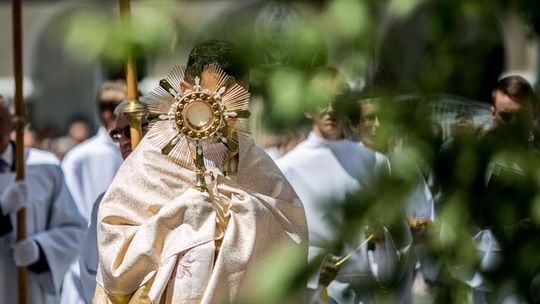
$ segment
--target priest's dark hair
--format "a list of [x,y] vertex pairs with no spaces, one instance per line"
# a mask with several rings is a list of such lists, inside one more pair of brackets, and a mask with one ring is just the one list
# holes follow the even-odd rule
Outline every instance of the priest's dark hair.
[[211,64],[218,64],[228,75],[233,77],[238,80],[248,77],[248,72],[249,70],[245,61],[241,57],[240,51],[232,42],[224,40],[205,40],[194,47],[190,53],[188,59],[186,71],[187,78],[192,79],[196,76],[201,74],[204,67]]

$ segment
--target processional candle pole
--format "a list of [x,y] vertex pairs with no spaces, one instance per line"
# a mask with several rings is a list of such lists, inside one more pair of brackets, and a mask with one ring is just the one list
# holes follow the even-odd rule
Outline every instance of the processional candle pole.
[[[144,115],[144,107],[138,99],[137,78],[137,72],[133,52],[130,47],[127,55],[125,72],[126,72],[127,95],[128,105],[123,112],[130,121],[130,131],[132,148],[134,149],[138,144],[142,137],[141,121]],[[125,35],[131,35],[131,15],[130,0],[119,0],[120,15]]]
[[[22,57],[22,25],[21,0],[12,0],[12,28],[13,50],[14,91],[15,113],[13,120],[13,126],[16,132],[15,158],[16,180],[21,181],[25,179],[24,156],[24,130],[26,123],[23,96],[23,80]],[[18,304],[27,304],[27,272],[25,267],[17,267]],[[24,208],[17,212],[17,242],[26,239],[26,213]]]

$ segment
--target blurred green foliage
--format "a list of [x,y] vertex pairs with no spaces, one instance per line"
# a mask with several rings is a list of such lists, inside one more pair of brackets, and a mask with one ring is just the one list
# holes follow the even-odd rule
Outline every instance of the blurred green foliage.
[[132,8],[132,17],[131,28],[124,27],[119,17],[109,10],[91,10],[75,13],[68,22],[67,31],[65,35],[65,47],[70,55],[85,62],[92,62],[98,60],[110,65],[123,65],[127,54],[132,54],[137,58],[146,58],[156,56],[164,49],[170,49],[175,43],[178,35],[173,18],[168,13],[159,7],[143,1]]

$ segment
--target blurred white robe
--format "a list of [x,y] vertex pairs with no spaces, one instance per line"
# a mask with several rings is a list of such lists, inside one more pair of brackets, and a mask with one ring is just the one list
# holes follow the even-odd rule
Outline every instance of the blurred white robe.
[[[410,162],[412,161],[403,154],[398,152],[389,153],[390,165],[390,174],[392,174],[392,164],[396,165],[399,162],[407,162],[406,166],[412,171],[410,177],[411,186],[408,194],[404,196],[405,212],[406,217],[418,220],[425,220],[434,221],[435,217],[435,211],[434,200],[426,181],[417,165]],[[415,244],[410,250],[411,252],[407,268],[402,279],[397,286],[397,290],[395,299],[395,303],[412,303],[412,289],[416,273],[417,266],[419,267],[424,275],[429,274],[429,279],[434,280],[439,272],[440,265],[428,257],[427,250],[423,243]]]
[[[27,236],[38,242],[46,257],[50,270],[39,274],[27,270],[28,303],[36,304],[47,303],[58,303],[61,284],[69,265],[77,255],[87,224],[77,211],[70,194],[64,182],[63,174],[56,157],[47,152],[30,149],[25,151],[26,173],[25,179],[28,186],[29,201],[26,210],[26,222]],[[0,303],[17,303],[17,290],[16,267],[13,260],[11,247],[14,243],[16,238],[15,231],[0,237]],[[0,188],[2,192],[6,182],[14,179],[14,174],[10,173],[0,174],[2,183]],[[10,220],[15,230],[17,217],[13,214]]]
[[[506,298],[512,298],[512,289],[506,290],[502,289],[498,290],[494,290],[494,286],[482,275],[482,272],[490,271],[499,266],[502,258],[502,254],[500,246],[493,232],[489,229],[477,229],[476,233],[472,239],[472,243],[476,251],[478,260],[480,261],[478,268],[471,272],[470,270],[464,271],[462,265],[457,265],[452,268],[452,275],[472,288],[472,303],[476,304],[491,303],[520,303],[524,302],[517,299],[506,302]],[[487,187],[494,173],[498,175],[498,170],[505,168],[511,168],[516,174],[526,174],[515,162],[507,162],[497,159],[489,163],[486,171],[485,182]]]
[[117,171],[123,162],[118,145],[112,141],[105,128],[101,126],[96,135],[78,145],[68,152],[62,162],[62,168],[64,172],[67,185],[80,212],[88,223],[90,222],[90,216],[93,205],[97,197],[107,189],[112,181]]
[[[473,246],[476,250],[477,256],[480,262],[478,269],[471,269],[467,268],[462,265],[452,265],[450,269],[452,276],[472,288],[472,303],[479,304],[488,303],[503,302],[504,295],[502,298],[497,298],[493,289],[493,286],[486,281],[482,274],[483,271],[488,271],[498,266],[501,258],[501,250],[498,242],[492,232],[488,228],[483,230],[478,230],[472,239]],[[447,229],[447,227],[443,225],[442,229]]]
[[[313,262],[330,252],[325,247],[336,238],[342,217],[340,205],[349,195],[371,186],[378,174],[388,170],[386,157],[348,140],[326,141],[312,132],[308,138],[278,160],[277,164],[291,184],[304,204],[309,229],[309,261]],[[385,229],[385,242],[377,245],[374,251],[368,251],[366,246],[342,265],[337,277],[327,288],[329,298],[337,303],[370,303],[374,301],[371,288],[377,282],[383,282],[391,279],[395,274],[400,255],[389,232]],[[355,249],[366,237],[361,233],[356,241],[345,245],[341,253],[331,253],[344,256]],[[313,290],[318,289],[318,273],[308,281],[308,289]],[[318,297],[307,300],[310,304],[318,301]]]
[[[62,162],[62,167],[64,171],[67,186],[72,194],[76,205],[79,211],[89,224],[93,205],[97,197],[102,193],[107,190],[123,160],[117,144],[113,142],[104,127],[100,127],[96,135],[76,146],[68,152]],[[88,302],[84,300],[83,291],[83,284],[79,270],[79,263],[75,262],[71,266],[66,276],[62,293],[62,304],[83,304]]]
[[[499,243],[493,232],[489,229],[476,229],[476,233],[473,237],[472,242],[477,254],[477,257],[480,262],[477,269],[472,272],[468,271],[463,271],[459,265],[452,269],[452,275],[472,288],[472,303],[476,304],[493,303],[527,303],[517,296],[513,286],[500,286],[496,289],[481,273],[491,271],[499,266],[503,257]],[[512,174],[523,175],[527,175],[526,171],[516,162],[505,158],[503,156],[494,158],[486,168],[485,182],[489,192],[489,183],[493,177],[501,174],[501,170],[511,170]],[[534,150],[533,153],[538,153]]]
[[[83,239],[76,262],[72,264],[64,280],[64,288],[61,297],[61,303],[65,304],[74,303],[92,303],[93,296],[95,291],[96,283],[96,277],[98,266],[97,232],[96,230],[97,214],[99,206],[104,194],[103,192],[96,200],[92,209],[90,224]],[[77,272],[73,270],[78,268]]]
[[97,215],[99,206],[105,193],[102,193],[96,200],[91,215],[91,222],[86,234],[79,256],[79,264],[81,288],[81,294],[85,303],[92,303],[93,296],[95,291],[99,256],[98,258],[97,237]]

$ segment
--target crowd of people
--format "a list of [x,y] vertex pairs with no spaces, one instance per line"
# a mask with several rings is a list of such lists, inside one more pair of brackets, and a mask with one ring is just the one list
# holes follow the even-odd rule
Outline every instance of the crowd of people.
[[[472,116],[457,116],[452,138],[443,144],[434,130],[425,137],[429,159],[412,158],[405,147],[416,144],[387,130],[396,130],[382,115],[383,99],[349,91],[346,79],[334,68],[324,68],[322,73],[328,82],[331,102],[304,110],[312,126],[307,136],[295,134],[266,153],[247,137],[238,137],[238,148],[225,158],[205,162],[213,177],[206,192],[194,187],[195,169],[170,159],[148,139],[160,131],[143,120],[143,135],[148,133],[134,151],[131,147],[128,118],[123,114],[127,89],[121,80],[104,83],[97,95],[101,126],[95,137],[85,139],[90,130],[78,120],[71,135],[76,145],[60,157],[32,147],[25,151],[26,180],[14,180],[14,141],[10,140],[12,115],[6,101],[0,97],[0,275],[0,303],[15,303],[17,296],[16,267],[28,268],[28,303],[251,303],[257,277],[270,275],[258,272],[257,265],[275,249],[284,246],[297,251],[303,260],[305,276],[296,276],[301,287],[283,300],[289,303],[412,303],[414,280],[419,277],[433,290],[435,301],[451,298],[449,279],[471,287],[473,303],[523,303],[540,301],[540,268],[533,264],[525,272],[517,261],[535,244],[536,224],[531,218],[531,202],[536,194],[536,151],[534,133],[538,107],[533,87],[521,76],[505,76],[493,90],[491,111],[495,127],[477,133]],[[189,56],[185,81],[193,83],[203,67],[216,63],[234,82],[228,85],[249,91],[248,70],[230,43],[211,39],[196,46]],[[461,224],[470,226],[458,231],[474,248],[474,268],[456,263],[443,263],[431,244],[454,228],[441,217],[446,206],[453,204],[458,194],[467,205]],[[27,238],[15,242],[16,211],[26,208]]]

